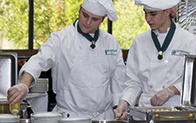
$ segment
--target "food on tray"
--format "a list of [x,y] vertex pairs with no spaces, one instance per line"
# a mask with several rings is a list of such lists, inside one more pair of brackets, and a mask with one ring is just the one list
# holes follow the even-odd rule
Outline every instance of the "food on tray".
[[172,108],[174,109],[153,109],[146,111],[149,112],[168,112],[179,111],[181,111],[176,108]]

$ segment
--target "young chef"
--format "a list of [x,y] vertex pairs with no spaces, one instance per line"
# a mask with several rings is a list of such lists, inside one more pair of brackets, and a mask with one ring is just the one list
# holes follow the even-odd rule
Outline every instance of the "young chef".
[[18,101],[22,101],[28,91],[28,88],[36,84],[37,80],[40,75],[41,71],[46,71],[52,68],[53,89],[56,94],[57,105],[55,106],[53,111],[61,112],[65,112],[65,114],[70,114],[70,117],[88,117],[94,120],[105,119],[114,119],[113,106],[118,104],[120,95],[123,90],[125,73],[125,67],[122,56],[121,49],[116,38],[100,29],[99,26],[102,23],[106,16],[112,21],[117,19],[117,17],[112,0],[84,0],[79,11],[79,19],[74,22],[74,24],[68,26],[57,32],[53,32],[49,38],[40,48],[38,53],[30,58],[30,60],[24,65],[19,74],[20,78],[21,78],[20,83],[12,87],[8,91],[8,96],[9,102],[15,103]]
[[151,29],[139,35],[134,39],[129,51],[128,56],[126,70],[126,81],[125,83],[127,87],[124,90],[121,97],[121,101],[118,106],[115,112],[116,117],[124,118],[127,114],[128,106],[134,106],[137,98],[140,94],[139,102],[139,106],[147,106],[145,107],[154,106],[175,106],[180,105],[180,94],[182,85],[183,77],[184,55],[187,54],[195,54],[196,47],[196,36],[181,28],[172,21],[170,17],[171,12],[171,8],[179,3],[179,0],[143,0],[135,0],[135,5],[144,5],[145,18]]

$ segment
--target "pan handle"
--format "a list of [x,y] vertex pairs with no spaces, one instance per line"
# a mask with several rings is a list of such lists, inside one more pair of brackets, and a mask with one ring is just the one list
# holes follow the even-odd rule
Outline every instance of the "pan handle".
[[154,118],[156,119],[154,120],[160,120],[161,118],[166,119],[178,119],[187,118],[191,120],[193,120],[195,117],[196,116],[192,113],[191,113],[187,116],[162,116],[159,114],[155,114]]

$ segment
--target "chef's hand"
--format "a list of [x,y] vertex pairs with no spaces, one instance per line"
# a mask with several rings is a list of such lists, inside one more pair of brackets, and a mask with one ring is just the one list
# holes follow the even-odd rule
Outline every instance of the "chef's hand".
[[161,106],[170,98],[175,95],[174,90],[173,92],[170,88],[169,90],[169,87],[166,88],[158,92],[150,99],[152,107],[153,106]]
[[117,118],[121,120],[123,120],[127,118],[128,111],[127,113],[128,109],[128,105],[129,105],[127,101],[123,100],[119,103],[119,104],[117,108],[114,110],[115,116]]
[[14,104],[19,101],[21,103],[29,91],[29,89],[26,84],[22,83],[18,83],[20,84],[15,85],[12,87],[7,91],[7,96],[8,94],[7,99],[9,104],[12,103],[10,104]]

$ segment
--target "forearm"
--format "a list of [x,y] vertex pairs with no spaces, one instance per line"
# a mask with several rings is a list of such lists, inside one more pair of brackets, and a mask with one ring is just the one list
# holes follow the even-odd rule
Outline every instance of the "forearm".
[[162,106],[165,102],[169,100],[169,98],[173,97],[175,95],[180,95],[180,93],[178,89],[174,86],[170,86],[166,88],[157,92],[158,93],[154,93],[156,94],[150,99],[152,107],[153,106]]
[[24,84],[29,88],[31,84],[34,79],[33,76],[26,72],[24,72],[21,77],[20,83],[23,83]]
[[173,91],[175,95],[180,95],[180,93],[178,89],[174,86],[169,86],[168,88]]

